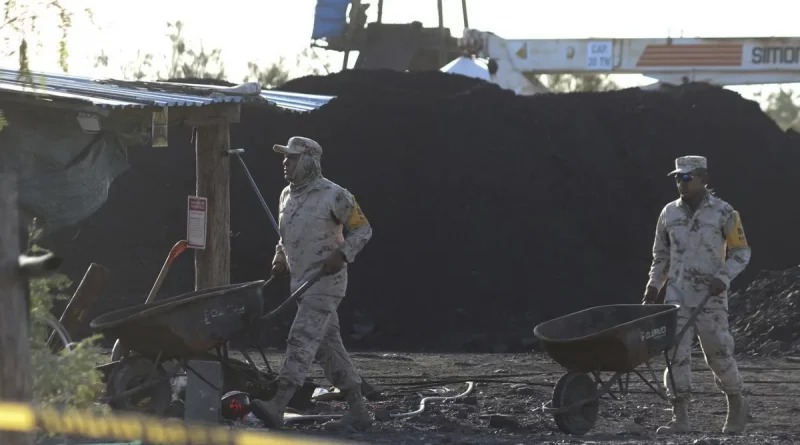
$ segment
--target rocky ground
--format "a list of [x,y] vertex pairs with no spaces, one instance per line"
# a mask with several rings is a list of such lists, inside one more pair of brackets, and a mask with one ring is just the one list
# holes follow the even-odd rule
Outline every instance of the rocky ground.
[[764,272],[745,288],[731,295],[730,300],[731,321],[737,341],[737,350],[765,355],[800,355],[800,314],[797,309],[800,304],[800,266],[785,270]]
[[[750,400],[750,420],[746,433],[738,436],[727,436],[720,433],[727,412],[724,396],[715,389],[712,377],[700,355],[695,354],[694,374],[695,396],[691,406],[694,433],[671,437],[656,437],[653,432],[671,417],[669,405],[638,380],[631,380],[629,395],[620,401],[613,401],[606,397],[601,401],[597,422],[591,432],[583,436],[570,436],[559,431],[552,418],[536,410],[551,397],[556,381],[565,373],[563,369],[542,353],[502,354],[416,354],[363,352],[353,354],[353,359],[364,377],[381,395],[369,397],[368,406],[372,410],[406,413],[418,410],[420,398],[430,396],[463,396],[454,401],[433,401],[427,403],[423,413],[406,418],[376,421],[370,430],[358,433],[329,433],[322,430],[321,423],[291,424],[287,429],[287,434],[348,443],[401,444],[509,444],[565,444],[569,443],[602,444],[784,444],[800,442],[800,425],[797,421],[800,409],[800,358],[790,357],[766,358],[739,356],[739,365],[745,381]],[[342,413],[346,406],[342,401],[315,401],[313,407],[302,414]],[[40,445],[89,444],[97,441],[53,439],[40,441]],[[266,354],[271,366],[277,369],[283,356],[278,351]],[[327,384],[318,368],[312,376],[323,389]],[[234,428],[260,428],[243,422],[234,424]],[[467,381],[475,382],[473,392],[463,395],[468,388]],[[655,369],[661,369],[663,362],[653,362]]]
[[[370,409],[380,408],[408,412],[416,410],[421,396],[436,395],[455,396],[467,390],[467,383],[435,384],[436,381],[476,381],[474,392],[457,401],[430,402],[423,413],[413,417],[376,422],[367,433],[323,433],[319,424],[291,425],[290,432],[364,443],[399,444],[475,444],[572,443],[775,444],[800,442],[800,426],[796,423],[800,410],[800,360],[791,357],[775,358],[740,357],[740,366],[750,394],[751,420],[745,435],[725,437],[720,431],[726,414],[725,398],[714,388],[713,379],[701,356],[695,355],[695,397],[691,407],[696,433],[670,438],[656,438],[653,432],[670,418],[669,405],[652,392],[639,380],[631,380],[631,394],[623,401],[613,401],[606,397],[601,403],[597,423],[590,433],[581,437],[569,436],[558,431],[552,418],[536,410],[551,397],[553,387],[564,371],[545,354],[535,353],[511,354],[427,354],[353,353],[354,360],[366,379],[383,393],[381,399],[368,402]],[[347,405],[335,402],[315,402],[315,407],[307,413],[325,413],[342,411]],[[273,366],[280,366],[281,354],[267,356]],[[314,371],[320,385],[327,385],[319,371]],[[420,385],[426,382],[433,383],[424,389]]]

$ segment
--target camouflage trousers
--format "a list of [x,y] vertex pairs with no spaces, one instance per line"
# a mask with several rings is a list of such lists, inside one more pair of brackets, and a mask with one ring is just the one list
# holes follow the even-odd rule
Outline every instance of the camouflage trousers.
[[[670,359],[675,352],[675,358],[671,365],[676,388],[672,387],[668,371],[664,371],[664,383],[670,397],[689,395],[692,389],[691,360],[691,354],[692,342],[696,334],[699,338],[706,362],[713,372],[717,388],[727,394],[741,394],[743,386],[742,378],[740,374],[734,356],[734,339],[730,331],[728,320],[728,312],[723,308],[705,308],[698,316],[695,321],[695,326],[688,329],[678,345],[676,354],[674,349],[669,351]],[[680,331],[686,323],[691,315],[693,308],[681,307],[678,312],[676,333]]]
[[298,305],[298,310],[289,333],[284,361],[279,377],[289,381],[298,386],[302,386],[315,359],[322,366],[326,379],[340,389],[349,389],[361,385],[361,379],[343,345],[337,310],[343,297],[313,294],[302,296]]

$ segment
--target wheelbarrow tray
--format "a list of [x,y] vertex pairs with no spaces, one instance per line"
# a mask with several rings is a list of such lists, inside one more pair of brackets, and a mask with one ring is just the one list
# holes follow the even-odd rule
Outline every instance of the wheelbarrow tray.
[[535,327],[534,334],[542,343],[545,350],[554,361],[571,371],[588,373],[593,372],[632,372],[640,365],[672,346],[676,331],[678,306],[667,304],[656,305],[620,304],[593,307],[544,322]]
[[90,325],[92,329],[102,332],[111,338],[118,338],[130,350],[146,356],[162,355],[162,360],[181,357],[185,358],[199,355],[228,341],[258,319],[263,311],[262,285],[265,281],[253,281],[195,291],[152,303],[128,307],[105,314],[93,320]]

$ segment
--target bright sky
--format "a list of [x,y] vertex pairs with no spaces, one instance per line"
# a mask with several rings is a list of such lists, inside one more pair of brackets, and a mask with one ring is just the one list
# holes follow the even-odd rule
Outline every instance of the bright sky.
[[[83,16],[75,18],[69,44],[71,73],[79,75],[121,77],[120,67],[136,61],[137,51],[154,54],[156,67],[165,67],[171,49],[166,26],[167,21],[183,20],[187,42],[192,46],[202,43],[207,49],[220,48],[230,81],[239,82],[247,74],[247,61],[267,64],[284,55],[293,64],[295,55],[309,46],[316,0],[227,0],[223,2],[208,0],[141,0],[134,2],[114,0],[61,0],[73,10],[92,9],[96,26],[91,25]],[[504,38],[570,38],[605,37],[621,38],[662,37],[756,37],[800,35],[797,23],[800,12],[800,2],[791,0],[761,0],[757,2],[713,0],[671,0],[667,2],[645,2],[633,0],[608,0],[602,1],[468,0],[469,25],[473,28],[493,32]],[[437,0],[384,0],[383,22],[406,23],[416,20],[431,28],[438,25]],[[459,36],[463,28],[461,0],[444,0],[444,25]],[[33,70],[58,71],[56,50],[52,43],[41,48],[32,65]],[[330,60],[335,71],[341,68],[342,54],[316,49],[317,54]],[[57,43],[59,30],[42,22],[43,40]],[[109,69],[94,68],[94,59],[103,49],[109,57]],[[375,21],[377,14],[377,0],[362,0],[373,4],[368,11],[368,21]],[[16,68],[16,57],[0,60],[2,67]],[[732,87],[749,98],[754,87]],[[622,82],[649,83],[637,75]],[[773,91],[779,87],[765,87],[764,92]]]

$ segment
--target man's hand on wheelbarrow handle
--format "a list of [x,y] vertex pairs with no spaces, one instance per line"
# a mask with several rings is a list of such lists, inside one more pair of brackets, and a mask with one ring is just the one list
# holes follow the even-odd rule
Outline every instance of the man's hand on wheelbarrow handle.
[[342,270],[346,262],[345,255],[339,250],[335,250],[337,251],[332,252],[324,262],[322,271],[324,275],[332,275],[337,273]]
[[710,283],[709,288],[709,292],[712,296],[716,296],[721,294],[727,287],[721,279],[714,277]]
[[287,269],[285,265],[285,264],[279,262],[272,265],[271,274],[272,277],[278,277],[283,276],[287,273]]
[[656,287],[648,286],[645,292],[643,299],[642,304],[651,304],[655,303],[658,297],[659,291]]

